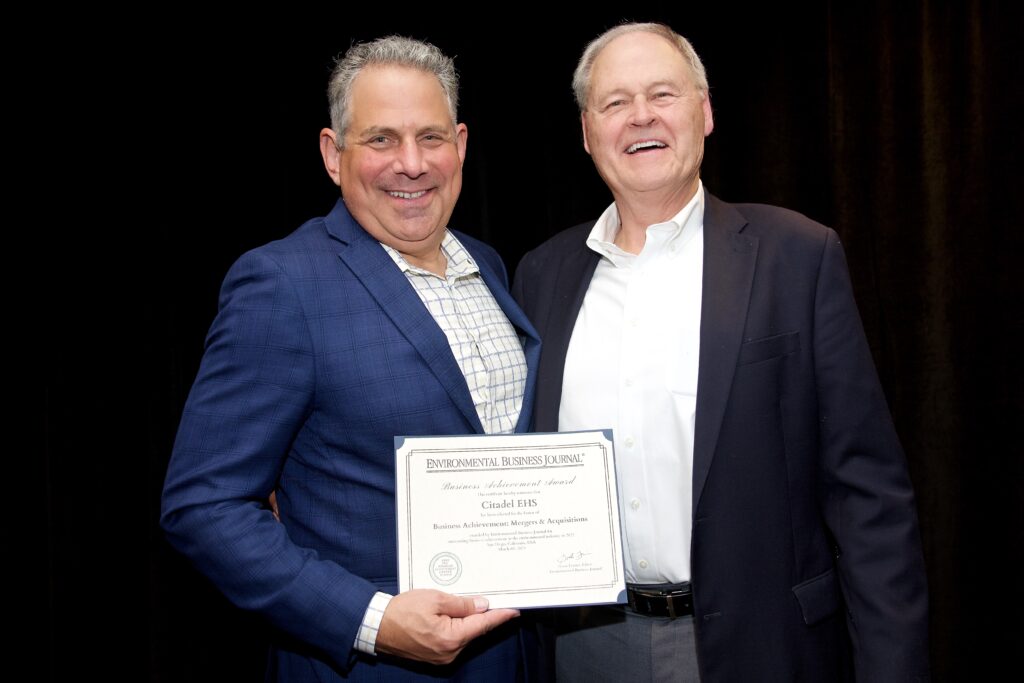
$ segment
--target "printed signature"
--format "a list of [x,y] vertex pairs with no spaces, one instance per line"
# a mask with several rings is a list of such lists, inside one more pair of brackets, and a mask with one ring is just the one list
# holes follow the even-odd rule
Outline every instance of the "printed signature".
[[560,564],[574,560],[580,560],[593,553],[586,553],[582,551],[573,551],[575,552],[566,553],[562,554],[556,561]]

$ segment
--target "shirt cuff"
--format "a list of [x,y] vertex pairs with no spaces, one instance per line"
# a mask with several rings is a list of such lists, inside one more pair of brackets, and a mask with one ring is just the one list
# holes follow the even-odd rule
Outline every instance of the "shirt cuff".
[[375,655],[375,646],[380,624],[385,610],[393,596],[382,592],[376,592],[372,598],[366,610],[354,644],[355,650],[371,655]]

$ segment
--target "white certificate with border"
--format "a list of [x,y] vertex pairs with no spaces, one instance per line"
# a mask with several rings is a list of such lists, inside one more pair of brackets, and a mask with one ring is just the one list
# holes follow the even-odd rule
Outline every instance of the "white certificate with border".
[[486,595],[492,608],[507,607],[522,608],[626,602],[614,456],[611,430],[563,433],[434,437],[395,437],[399,590],[431,588],[459,595]]

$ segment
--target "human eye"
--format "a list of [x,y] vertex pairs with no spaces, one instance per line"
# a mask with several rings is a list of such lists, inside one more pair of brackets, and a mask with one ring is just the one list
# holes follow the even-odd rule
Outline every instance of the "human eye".
[[392,138],[385,134],[375,134],[367,137],[366,144],[369,146],[376,149],[383,149],[389,147],[392,143]]
[[428,131],[420,136],[420,143],[427,147],[438,147],[447,141],[447,137],[442,132],[436,131]]
[[602,111],[613,111],[622,107],[626,104],[626,100],[623,98],[615,98],[607,101],[603,107]]

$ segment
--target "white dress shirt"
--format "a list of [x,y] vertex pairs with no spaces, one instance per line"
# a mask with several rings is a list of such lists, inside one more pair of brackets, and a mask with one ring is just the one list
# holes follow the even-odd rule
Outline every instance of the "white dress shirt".
[[645,244],[639,255],[628,254],[613,243],[621,223],[614,203],[599,218],[587,240],[587,245],[601,256],[575,325],[566,358],[559,414],[559,431],[613,428],[627,582],[644,584],[677,583],[690,580],[691,499],[702,285],[704,192],[701,184],[692,200],[669,221],[647,226]]

